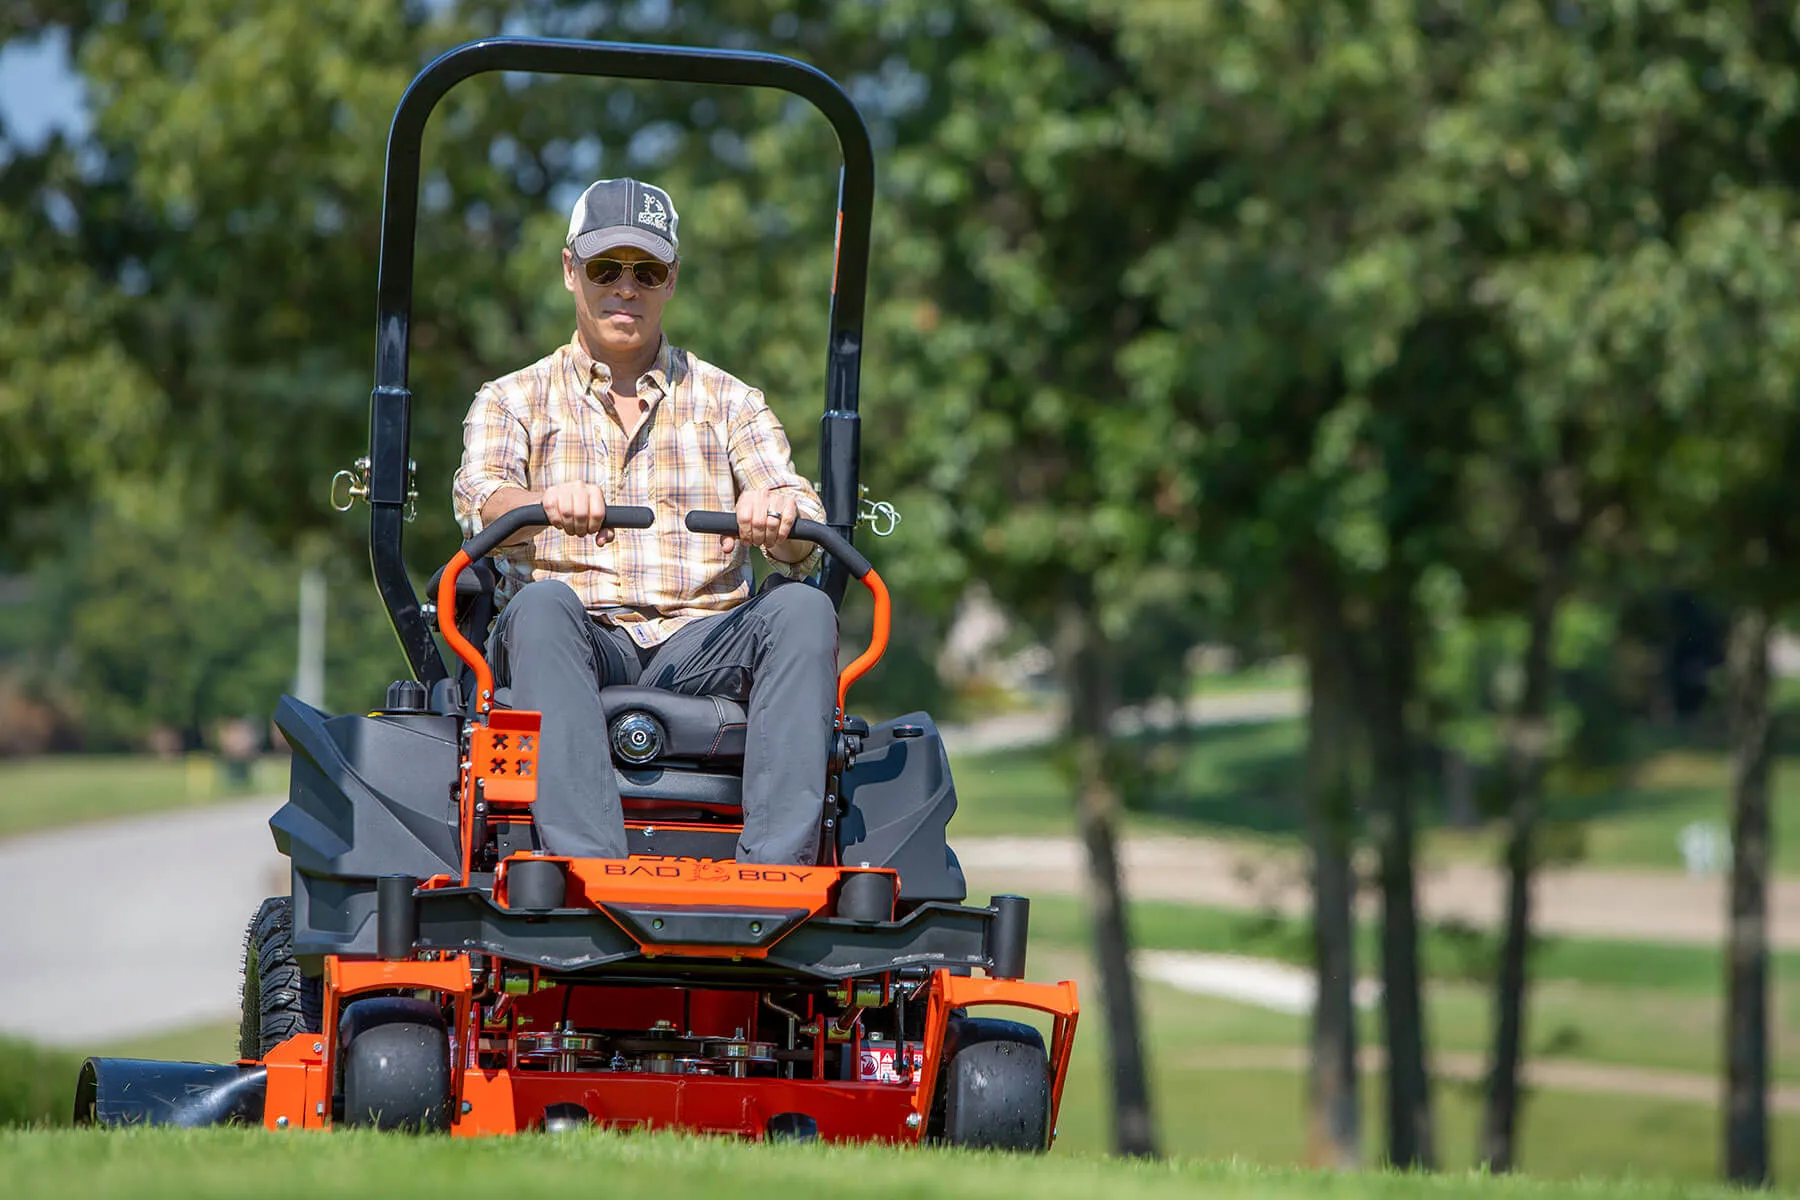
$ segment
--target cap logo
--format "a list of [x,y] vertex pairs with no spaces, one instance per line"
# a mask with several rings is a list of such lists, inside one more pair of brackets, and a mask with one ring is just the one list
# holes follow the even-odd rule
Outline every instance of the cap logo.
[[642,208],[635,219],[639,225],[648,226],[666,234],[668,230],[668,214],[662,203],[653,195],[647,191],[642,194]]

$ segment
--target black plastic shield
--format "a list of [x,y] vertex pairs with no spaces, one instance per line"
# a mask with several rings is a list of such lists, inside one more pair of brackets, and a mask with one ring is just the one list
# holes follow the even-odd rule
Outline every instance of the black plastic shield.
[[110,1058],[88,1058],[82,1066],[77,1087],[73,1117],[76,1125],[169,1125],[181,1127],[262,1123],[266,1094],[266,1067]]

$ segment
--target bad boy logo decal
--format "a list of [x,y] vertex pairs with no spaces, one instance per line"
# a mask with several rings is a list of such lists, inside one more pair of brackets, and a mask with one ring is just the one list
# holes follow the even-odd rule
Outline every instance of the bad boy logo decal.
[[636,218],[638,224],[655,228],[660,232],[667,233],[668,225],[668,214],[663,204],[652,194],[646,191],[642,195],[642,207]]

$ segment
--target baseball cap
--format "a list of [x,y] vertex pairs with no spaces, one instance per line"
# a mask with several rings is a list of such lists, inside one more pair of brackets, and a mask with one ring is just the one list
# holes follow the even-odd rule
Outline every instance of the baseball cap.
[[612,247],[631,246],[645,251],[665,262],[674,262],[678,252],[678,214],[668,194],[661,189],[630,178],[599,180],[588,187],[574,204],[566,243],[577,259],[584,260]]

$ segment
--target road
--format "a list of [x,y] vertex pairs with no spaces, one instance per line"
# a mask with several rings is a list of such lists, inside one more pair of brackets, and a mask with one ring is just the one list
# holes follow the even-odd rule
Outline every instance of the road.
[[[0,839],[0,962],[0,1033],[77,1048],[236,1016],[243,927],[263,897],[286,891],[286,861],[276,854],[266,824],[281,798],[265,797],[217,806]],[[1666,873],[1569,869],[1543,872],[1537,894],[1538,925],[1546,933],[1651,941],[1718,943],[1726,910],[1723,880]],[[1304,911],[1306,895],[1301,859],[1203,838],[1129,837],[1120,843],[1127,887],[1132,896],[1236,908]],[[1080,849],[1071,837],[957,839],[975,898],[1006,890],[1032,895],[1080,894],[1083,877]],[[1489,867],[1463,864],[1423,872],[1420,907],[1431,920],[1459,919],[1490,927],[1501,912],[1500,880]],[[1031,714],[945,732],[954,754],[1025,745],[1044,739],[1054,718]],[[1189,717],[1202,723],[1259,720],[1292,714],[1297,703],[1290,693],[1206,698]],[[1782,948],[1800,948],[1800,880],[1773,885],[1772,940]],[[1158,724],[1171,714],[1148,714],[1131,720]]]

